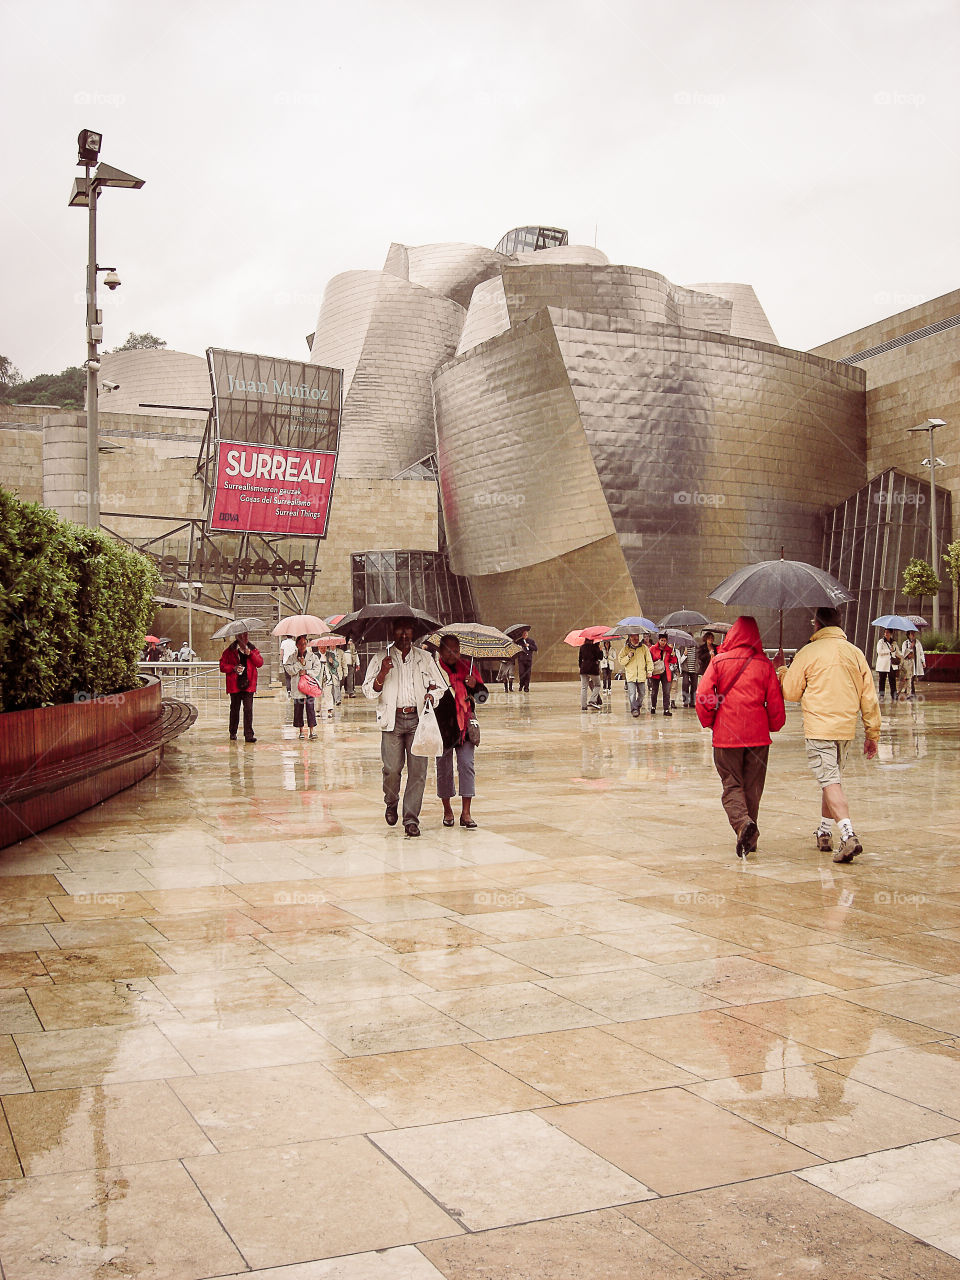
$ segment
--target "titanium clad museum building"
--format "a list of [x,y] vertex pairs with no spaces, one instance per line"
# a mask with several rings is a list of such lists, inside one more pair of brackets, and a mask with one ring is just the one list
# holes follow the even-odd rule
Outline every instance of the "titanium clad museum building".
[[[319,542],[308,610],[324,615],[397,595],[450,619],[471,613],[494,625],[529,621],[540,646],[540,676],[572,674],[576,655],[561,639],[570,629],[638,613],[654,618],[680,606],[736,616],[706,600],[709,591],[738,566],[778,556],[836,566],[838,515],[890,468],[923,482],[926,451],[905,429],[934,417],[948,420],[938,435],[938,528],[951,540],[950,501],[960,482],[956,444],[960,411],[955,339],[960,316],[960,290],[806,354],[781,347],[751,286],[727,283],[676,285],[652,269],[611,264],[597,248],[570,245],[560,227],[521,227],[507,233],[494,250],[469,244],[391,245],[381,271],[349,271],[330,280],[310,339],[309,363],[343,372],[339,449],[327,537]],[[128,538],[144,516],[203,519],[197,461],[210,394],[202,359],[164,350],[105,356],[101,377],[121,387],[102,396],[102,479]],[[850,614],[858,643],[866,643],[873,600],[903,611],[908,601],[896,596],[899,558],[885,554],[882,584],[866,568],[879,560],[859,545],[872,538],[929,559],[929,512],[919,499],[847,519],[842,567],[853,562],[864,607]],[[4,407],[0,449],[2,483],[59,508],[42,487],[43,410]],[[808,635],[808,610],[785,615],[785,641],[794,644]],[[776,616],[757,611],[770,643]]]

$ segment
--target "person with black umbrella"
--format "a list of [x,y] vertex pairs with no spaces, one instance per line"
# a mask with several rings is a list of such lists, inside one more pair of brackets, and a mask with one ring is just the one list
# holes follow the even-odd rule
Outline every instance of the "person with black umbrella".
[[393,827],[398,821],[401,776],[405,765],[406,775],[402,806],[403,827],[408,837],[420,836],[419,819],[428,765],[428,757],[412,754],[411,748],[427,693],[439,687],[442,681],[433,656],[422,649],[413,649],[414,621],[412,617],[396,617],[392,624],[393,640],[384,651],[376,653],[368,664],[362,688],[365,698],[377,701],[377,723],[381,730],[381,755],[383,766],[383,789],[386,824]]
[[536,642],[529,637],[529,628],[523,628],[517,636],[516,641],[522,651],[517,656],[518,692],[529,692],[533,661],[533,655],[539,650]]

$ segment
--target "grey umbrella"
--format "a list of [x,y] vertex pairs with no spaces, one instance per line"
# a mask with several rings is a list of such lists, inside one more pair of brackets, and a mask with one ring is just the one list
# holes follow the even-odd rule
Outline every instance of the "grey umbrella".
[[687,628],[700,626],[706,624],[709,620],[706,615],[694,610],[682,609],[670,613],[660,620],[659,628],[672,627]]
[[828,572],[805,562],[783,560],[782,551],[780,559],[755,563],[738,570],[718,585],[707,597],[726,605],[766,607],[780,611],[780,649],[782,653],[783,610],[800,607],[837,606],[855,599],[848,589]]
[[531,630],[531,624],[525,623],[516,623],[504,628],[504,633],[512,637],[516,634],[524,630]]
[[237,619],[228,623],[212,634],[212,639],[227,638],[257,630],[267,630],[268,624],[257,617],[247,617]]

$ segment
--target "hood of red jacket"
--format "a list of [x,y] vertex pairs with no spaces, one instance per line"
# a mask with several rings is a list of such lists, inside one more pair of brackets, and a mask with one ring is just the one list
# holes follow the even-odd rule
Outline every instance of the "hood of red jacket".
[[764,652],[763,646],[757,622],[754,617],[747,615],[738,618],[727,635],[719,651],[723,653],[728,653],[735,649],[748,649],[760,654]]

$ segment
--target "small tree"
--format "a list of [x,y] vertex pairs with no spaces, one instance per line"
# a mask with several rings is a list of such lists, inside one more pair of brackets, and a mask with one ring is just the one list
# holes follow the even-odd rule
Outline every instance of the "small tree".
[[924,597],[938,595],[941,585],[940,580],[929,563],[918,558],[912,558],[903,572],[903,591],[908,598],[919,598],[921,611]]
[[941,557],[946,566],[946,572],[954,588],[954,608],[955,612],[954,633],[960,633],[960,540],[955,540],[947,546],[946,553]]
[[115,352],[146,349],[158,349],[167,347],[167,343],[149,332],[138,334],[131,331],[124,343],[113,350]]

